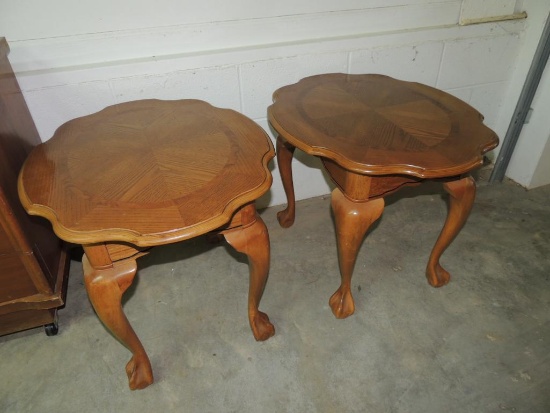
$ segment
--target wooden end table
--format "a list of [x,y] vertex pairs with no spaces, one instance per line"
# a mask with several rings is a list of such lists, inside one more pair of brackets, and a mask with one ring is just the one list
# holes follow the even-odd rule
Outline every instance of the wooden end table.
[[126,367],[130,389],[141,389],[154,382],[149,357],[122,310],[120,297],[132,283],[137,269],[136,258],[146,254],[149,247],[177,242],[213,231],[222,234],[231,246],[248,256],[250,272],[248,307],[249,322],[256,340],[266,340],[275,333],[267,315],[257,310],[267,280],[270,254],[268,232],[264,223],[256,211],[254,201],[270,188],[272,180],[267,164],[274,156],[273,146],[266,134],[257,124],[235,111],[217,108],[198,100],[163,101],[157,100],[142,100],[111,106],[97,113],[72,120],[61,126],[50,140],[34,149],[21,170],[18,185],[20,200],[29,214],[42,216],[50,221],[56,234],[65,241],[83,245],[84,252],[83,263],[85,284],[91,301],[101,321],[134,354]]
[[354,313],[354,303],[350,288],[352,273],[360,245],[370,225],[381,216],[384,206],[384,197],[402,187],[414,185],[429,179],[442,180],[444,189],[450,194],[450,206],[446,222],[429,258],[426,273],[428,281],[434,288],[447,284],[451,275],[438,263],[442,254],[462,227],[470,212],[475,196],[475,180],[467,173],[483,164],[483,154],[498,146],[497,135],[482,123],[484,117],[468,104],[444,92],[425,85],[397,80],[383,75],[363,75],[325,74],[306,78],[295,84],[283,87],[274,92],[273,103],[268,110],[268,120],[279,135],[277,141],[277,160],[288,203],[287,208],[277,214],[281,226],[288,227],[293,224],[295,216],[295,201],[292,177],[291,161],[295,148],[321,158],[323,165],[337,187],[332,193],[332,208],[335,216],[341,284],[329,301],[332,311],[337,318],[344,318]]

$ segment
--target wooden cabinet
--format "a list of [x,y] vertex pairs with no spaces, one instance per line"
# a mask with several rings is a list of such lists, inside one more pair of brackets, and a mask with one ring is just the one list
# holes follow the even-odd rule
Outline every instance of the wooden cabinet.
[[0,335],[44,325],[49,335],[57,333],[57,309],[64,304],[65,288],[69,265],[68,257],[64,244],[54,235],[48,222],[44,219],[27,215],[20,204],[17,192],[17,179],[20,168],[32,148],[41,142],[37,131],[8,59],[9,48],[4,38],[0,38]]

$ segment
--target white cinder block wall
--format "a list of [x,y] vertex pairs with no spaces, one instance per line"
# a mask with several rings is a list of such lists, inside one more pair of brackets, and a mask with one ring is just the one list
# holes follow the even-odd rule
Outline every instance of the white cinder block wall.
[[[278,1],[277,5],[258,0],[182,2],[159,0],[154,4],[125,0],[116,2],[96,1],[92,10],[88,3],[54,0],[46,4],[38,0],[19,2],[0,0],[0,26],[11,47],[11,61],[42,139],[49,139],[57,127],[69,119],[98,111],[108,105],[143,98],[175,99],[190,98],[203,99],[216,106],[232,108],[252,118],[275,139],[266,119],[266,110],[274,90],[309,75],[333,72],[356,73],[382,73],[402,79],[421,82],[448,91],[469,103],[485,115],[485,122],[503,138],[528,67],[517,56],[529,56],[537,39],[525,43],[525,32],[539,30],[540,23],[532,29],[529,19],[462,26],[457,25],[463,1],[405,0],[339,0]],[[316,160],[297,154],[293,164],[297,200],[329,193],[330,185]],[[261,202],[263,206],[283,204],[286,200],[275,163],[274,183],[270,192]],[[550,10],[550,1],[504,1],[512,4],[512,12],[527,8]]]

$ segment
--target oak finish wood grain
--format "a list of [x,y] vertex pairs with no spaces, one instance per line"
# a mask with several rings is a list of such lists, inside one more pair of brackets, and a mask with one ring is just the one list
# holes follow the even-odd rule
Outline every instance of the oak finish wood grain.
[[268,120],[277,132],[277,161],[288,202],[288,206],[277,214],[281,226],[290,227],[295,219],[295,199],[292,178],[291,162],[294,150],[298,148],[311,155],[320,157],[326,170],[337,187],[332,194],[332,207],[335,217],[341,277],[341,285],[329,302],[335,317],[343,318],[352,314],[355,307],[349,286],[358,250],[369,226],[381,216],[384,206],[383,197],[407,186],[416,186],[429,178],[444,181],[444,188],[451,198],[447,220],[430,256],[426,274],[429,283],[436,288],[449,282],[450,274],[439,264],[439,259],[463,226],[472,207],[475,196],[475,182],[467,173],[483,164],[483,155],[498,145],[498,136],[483,124],[483,115],[459,99],[439,90],[422,84],[402,81],[381,75],[326,74],[305,78],[295,84],[282,87],[273,93],[274,102],[268,109]]
[[130,389],[143,389],[153,382],[152,368],[144,348],[122,310],[121,297],[131,284],[137,270],[136,259],[147,253],[151,247],[180,241],[211,232],[222,234],[235,249],[247,255],[250,263],[249,322],[256,340],[266,340],[274,334],[274,328],[267,315],[258,309],[269,270],[269,239],[266,227],[255,208],[254,201],[270,188],[272,179],[267,163],[275,156],[273,146],[266,134],[257,124],[235,111],[217,108],[199,100],[179,100],[175,101],[143,100],[114,105],[94,114],[72,120],[61,126],[50,140],[33,150],[20,172],[18,189],[22,203],[29,214],[42,216],[48,219],[59,237],[69,242],[82,244],[85,252],[83,262],[85,283],[91,301],[99,317],[107,327],[133,354],[126,368]]

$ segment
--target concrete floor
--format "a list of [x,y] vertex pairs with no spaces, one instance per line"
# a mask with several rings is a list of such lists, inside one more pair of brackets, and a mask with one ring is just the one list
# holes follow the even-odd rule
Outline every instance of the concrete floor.
[[276,224],[276,206],[261,213],[271,233],[272,254],[270,277],[261,306],[276,326],[276,335],[265,343],[255,343],[248,326],[246,305],[248,269],[244,258],[224,245],[212,246],[202,238],[157,249],[139,261],[140,271],[125,299],[124,309],[150,355],[157,382],[145,390],[130,392],[124,370],[129,354],[101,325],[88,302],[82,280],[80,263],[73,260],[66,307],[59,312],[60,333],[48,338],[40,328],[0,338],[0,412],[240,412],[473,412],[550,412],[550,186],[529,191],[509,182],[494,186],[480,184],[474,209],[465,227],[442,259],[442,264],[452,273],[452,283],[438,290],[429,286],[424,276],[426,261],[447,213],[439,187],[413,188],[389,198],[382,218],[366,237],[352,279],[357,312],[346,320],[335,320],[328,306],[328,298],[340,283],[329,196],[298,202],[296,224],[286,231]]

